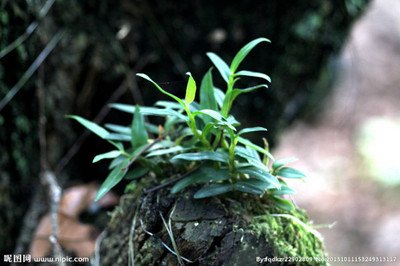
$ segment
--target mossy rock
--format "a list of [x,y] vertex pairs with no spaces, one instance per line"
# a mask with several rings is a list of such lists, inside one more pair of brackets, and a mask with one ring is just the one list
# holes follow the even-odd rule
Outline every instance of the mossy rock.
[[[186,264],[197,265],[259,265],[261,258],[289,258],[296,257],[301,258],[324,257],[325,253],[322,241],[318,233],[309,226],[309,221],[303,210],[284,211],[270,205],[267,200],[260,198],[248,197],[241,194],[232,194],[226,197],[212,198],[198,200],[193,198],[194,191],[189,191],[184,194],[176,195],[170,194],[168,190],[164,189],[152,193],[139,195],[128,194],[122,197],[120,203],[112,213],[105,237],[101,242],[100,253],[100,259],[101,265],[129,265],[129,261],[134,260],[135,265],[180,265],[176,255],[178,251],[181,261]],[[286,262],[269,263],[273,265],[325,265],[320,262],[311,261],[307,262]],[[166,229],[171,226],[175,246],[171,241],[171,237]],[[187,264],[184,260],[193,262]]]

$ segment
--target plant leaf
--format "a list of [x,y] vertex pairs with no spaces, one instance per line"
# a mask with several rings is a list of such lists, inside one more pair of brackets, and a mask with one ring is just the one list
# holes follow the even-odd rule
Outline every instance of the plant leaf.
[[193,184],[220,181],[229,179],[229,171],[226,169],[216,169],[213,167],[206,166],[198,169],[186,177],[175,184],[171,190],[171,193],[176,193],[182,190],[188,186]]
[[216,120],[220,122],[225,122],[222,115],[218,112],[213,110],[207,109],[202,109],[204,110],[200,110],[193,113],[193,115],[203,114],[211,117]]
[[129,164],[129,160],[127,158],[124,162],[116,166],[110,173],[106,179],[102,184],[96,195],[95,201],[97,201],[101,198],[122,180],[125,175],[127,171],[127,165]]
[[217,103],[215,95],[213,82],[212,77],[212,69],[210,69],[206,74],[202,80],[200,90],[200,103],[201,109],[208,109],[212,110],[217,111]]
[[254,40],[245,45],[236,55],[232,61],[230,68],[230,72],[233,73],[236,71],[240,64],[243,60],[253,48],[257,45],[262,42],[269,42],[271,41],[265,38],[258,38]]
[[240,122],[236,120],[236,119],[233,115],[229,115],[226,119],[227,123],[231,124],[233,126],[239,126],[240,124]]
[[261,183],[262,183],[261,181],[257,180],[245,180],[243,181],[239,181],[234,184],[233,185],[235,190],[241,191],[241,192],[259,195],[261,195],[266,191],[256,186],[258,185],[247,181],[257,181]]
[[187,148],[183,148],[182,146],[175,146],[170,148],[164,149],[159,149],[151,152],[145,157],[148,157],[159,156],[173,153],[180,152],[187,150]]
[[265,128],[261,127],[253,127],[249,128],[245,128],[239,131],[238,134],[239,135],[252,132],[267,131],[269,131]]
[[95,163],[101,160],[106,159],[112,159],[118,157],[120,154],[121,156],[121,151],[118,150],[115,150],[95,156],[92,162],[93,163]]
[[304,173],[300,172],[300,171],[293,168],[287,167],[282,167],[284,168],[280,168],[277,172],[276,175],[286,178],[290,178],[297,179],[305,178],[306,177]]
[[290,211],[294,209],[293,203],[289,200],[282,198],[278,196],[272,196],[271,198],[275,205],[280,208],[287,211]]
[[210,197],[222,194],[229,192],[233,190],[233,186],[230,184],[211,184],[213,185],[206,186],[199,190],[194,194],[194,198],[197,199]]
[[140,107],[136,106],[131,128],[131,143],[133,148],[136,148],[142,145],[147,144],[148,139],[148,135],[146,129],[144,121],[144,118],[140,111]]
[[104,139],[109,133],[107,130],[100,126],[86,119],[79,116],[74,115],[70,115],[66,117],[73,119],[77,121],[86,128],[101,138]]
[[[171,116],[177,117],[184,121],[188,120],[185,116],[174,110],[170,109],[165,109],[150,107],[141,107],[140,111],[142,115],[151,115],[164,117]],[[110,104],[110,107],[121,111],[133,114],[135,113],[135,106],[125,104],[113,103],[115,104]]]
[[272,167],[274,171],[280,168],[289,163],[297,161],[298,159],[294,157],[287,157],[289,158],[285,158],[277,160],[273,163]]
[[145,122],[145,126],[147,131],[152,133],[155,134],[159,134],[159,127],[155,125],[148,123]]
[[150,171],[146,168],[140,166],[133,169],[126,174],[125,179],[129,180],[133,180],[143,176],[149,172]]
[[124,156],[119,156],[115,158],[111,161],[111,162],[108,168],[108,169],[112,169],[116,167],[118,165],[123,163],[126,159],[126,157]]
[[238,168],[237,171],[243,174],[247,174],[256,179],[266,182],[270,184],[270,188],[276,188],[280,189],[281,185],[278,179],[274,176],[264,169],[253,166],[252,167],[248,167]]
[[263,180],[253,179],[246,179],[248,180],[243,180],[236,183],[240,183],[239,182],[245,183],[249,186],[252,186],[259,189],[260,190],[264,192],[267,190],[271,189],[271,184],[269,182],[261,181]]
[[252,92],[258,89],[263,88],[268,88],[268,86],[264,84],[260,84],[252,87],[246,88],[235,89],[232,91],[233,99],[234,99],[238,96],[243,93],[247,93]]
[[225,164],[228,160],[228,156],[225,152],[215,151],[203,151],[205,152],[189,153],[185,153],[174,156],[171,160],[172,163],[178,162],[179,160],[198,161],[208,160],[221,162]]
[[274,161],[274,158],[271,153],[270,153],[265,149],[259,146],[244,138],[240,137],[239,136],[238,141],[244,145],[257,151],[268,156],[270,159]]
[[269,87],[265,84],[260,84],[252,87],[244,88],[243,88],[236,89],[241,91],[241,93],[247,93],[252,92],[258,89],[263,88],[267,88]]
[[149,153],[150,151],[154,151],[159,149],[163,149],[167,148],[172,147],[176,144],[170,140],[162,140],[160,141],[155,144],[150,148],[148,149]]
[[287,186],[283,186],[279,189],[276,189],[272,190],[272,195],[280,196],[283,195],[289,195],[294,194],[297,192],[291,188]]
[[129,141],[127,142],[131,141],[131,137],[130,135],[114,133],[109,133],[111,134],[106,135],[104,139],[108,140],[125,141]]
[[185,103],[180,99],[174,95],[168,92],[163,89],[147,75],[143,73],[137,73],[136,75],[149,81],[161,92],[166,95],[172,98],[178,102],[183,106],[185,106]]
[[[228,95],[226,96],[230,98],[230,101],[231,103],[240,95],[244,93],[247,93],[252,92],[261,88],[268,88],[268,86],[264,84],[260,84],[252,87],[240,89],[233,89],[230,93],[226,94]],[[226,99],[227,100],[229,98],[226,98]]]
[[224,80],[228,83],[230,74],[230,70],[228,65],[217,55],[215,53],[209,52],[208,51],[207,55],[216,67]]
[[103,126],[108,129],[120,134],[129,135],[131,135],[131,128],[126,126],[124,126],[113,124],[106,124]]
[[214,93],[216,101],[219,107],[222,108],[225,97],[225,93],[221,90],[217,88],[214,88]]
[[175,102],[169,101],[158,101],[153,105],[157,106],[161,106],[167,108],[173,109],[177,109],[179,110],[184,108],[181,105],[181,104]]
[[268,81],[271,82],[271,80],[269,76],[263,73],[250,71],[244,70],[243,70],[236,73],[235,76],[244,76],[260,78]]
[[250,149],[245,148],[240,146],[236,146],[235,149],[235,155],[240,157],[246,160],[252,165],[258,168],[265,169],[263,170],[267,171],[267,167],[263,164],[258,154],[254,155],[255,154],[251,152]]
[[194,101],[196,94],[196,83],[191,74],[189,73],[188,72],[189,78],[187,84],[186,90],[185,101],[188,105]]

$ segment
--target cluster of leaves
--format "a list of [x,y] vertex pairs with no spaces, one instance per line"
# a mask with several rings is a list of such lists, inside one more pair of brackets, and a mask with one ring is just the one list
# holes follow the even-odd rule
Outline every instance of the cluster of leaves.
[[[238,191],[261,196],[266,195],[281,207],[291,208],[291,202],[281,196],[295,193],[282,178],[303,178],[304,174],[298,170],[285,166],[296,159],[290,158],[276,161],[269,152],[267,141],[265,147],[258,146],[242,136],[251,132],[264,132],[268,129],[261,127],[255,127],[239,129],[240,123],[229,113],[235,99],[241,94],[269,87],[265,84],[244,88],[237,88],[238,80],[243,77],[256,78],[270,82],[270,78],[262,73],[238,69],[243,60],[257,44],[270,41],[264,38],[258,38],[245,45],[236,55],[229,66],[215,53],[206,53],[226,83],[225,93],[213,85],[212,67],[202,79],[199,94],[199,102],[195,102],[197,85],[189,72],[185,98],[181,99],[165,90],[145,74],[136,74],[153,84],[160,92],[170,97],[173,101],[157,101],[154,107],[142,107],[123,104],[112,104],[111,107],[121,111],[133,114],[133,121],[130,127],[106,123],[105,128],[78,116],[69,116],[111,144],[117,149],[95,156],[93,163],[105,159],[112,159],[110,166],[111,171],[99,190],[96,201],[124,178],[133,179],[148,176],[150,172],[163,173],[160,164],[165,162],[179,169],[185,169],[183,176],[171,189],[171,193],[177,193],[194,184],[205,184],[202,188],[195,193],[194,198],[204,198],[218,195],[233,191]],[[145,122],[145,116],[157,116],[165,118],[164,126],[158,126]],[[149,134],[157,134],[157,138],[149,139]],[[131,145],[128,149],[124,143],[129,141]],[[135,167],[130,166],[135,162]]]

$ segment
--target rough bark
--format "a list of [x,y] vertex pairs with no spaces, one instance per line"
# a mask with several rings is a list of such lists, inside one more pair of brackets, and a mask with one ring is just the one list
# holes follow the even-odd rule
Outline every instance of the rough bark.
[[[185,259],[191,261],[190,265],[259,265],[255,258],[259,257],[264,258],[297,256],[302,257],[324,256],[323,245],[318,237],[300,226],[294,227],[293,221],[270,216],[283,211],[272,207],[267,201],[238,194],[227,197],[195,200],[191,191],[177,196],[171,195],[167,189],[148,194],[144,194],[139,197],[129,194],[123,197],[119,205],[113,212],[108,226],[106,230],[106,236],[101,243],[100,256],[101,265],[128,265],[130,258],[134,259],[135,265],[178,265],[178,258],[172,253],[178,251],[182,260],[186,264]],[[290,263],[286,262],[271,265],[324,265],[319,262]],[[289,213],[307,223],[308,219],[299,209]],[[173,248],[167,229],[169,222],[171,224],[173,235],[177,249]],[[168,246],[171,250],[167,249],[164,244]],[[165,220],[165,225],[161,217]]]

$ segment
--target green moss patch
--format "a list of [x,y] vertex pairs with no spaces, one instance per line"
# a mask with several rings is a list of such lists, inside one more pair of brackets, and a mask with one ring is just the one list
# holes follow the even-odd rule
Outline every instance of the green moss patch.
[[252,221],[249,227],[250,230],[260,237],[264,237],[273,250],[273,252],[277,258],[290,258],[297,257],[298,261],[293,262],[293,265],[327,265],[325,262],[316,262],[313,258],[317,257],[321,258],[325,256],[323,242],[321,235],[309,224],[309,219],[303,211],[298,209],[285,213],[279,213],[279,209],[269,211],[265,214],[253,217]]

